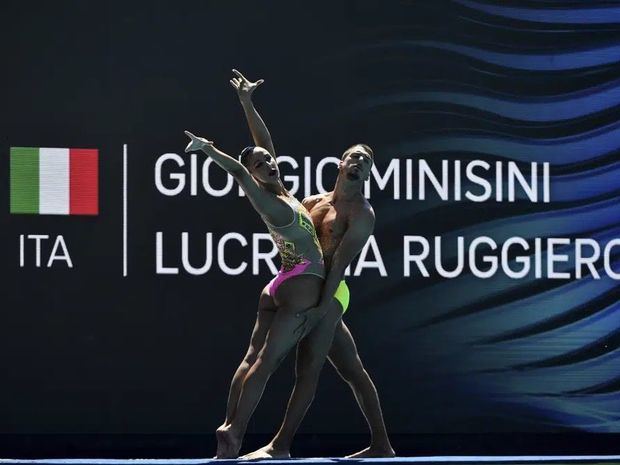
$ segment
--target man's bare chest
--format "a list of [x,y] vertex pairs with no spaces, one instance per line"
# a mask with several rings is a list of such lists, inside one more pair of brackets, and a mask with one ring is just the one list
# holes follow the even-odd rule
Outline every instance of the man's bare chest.
[[350,211],[346,206],[334,205],[327,201],[323,201],[312,210],[312,217],[319,239],[328,240],[331,242],[338,242],[346,232],[349,223]]

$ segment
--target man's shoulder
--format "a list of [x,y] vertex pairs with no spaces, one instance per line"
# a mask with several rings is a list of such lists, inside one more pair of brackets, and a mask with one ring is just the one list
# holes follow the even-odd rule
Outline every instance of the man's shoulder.
[[326,194],[316,194],[304,198],[302,201],[302,205],[308,209],[309,210],[310,210],[325,197]]
[[363,200],[358,203],[351,213],[351,217],[357,219],[355,220],[360,220],[365,219],[371,221],[375,221],[375,214],[373,209],[370,203],[367,199],[363,198]]
[[348,219],[348,228],[354,230],[361,237],[370,235],[374,229],[375,223],[375,216],[373,208],[365,198],[364,201],[358,202],[350,211]]

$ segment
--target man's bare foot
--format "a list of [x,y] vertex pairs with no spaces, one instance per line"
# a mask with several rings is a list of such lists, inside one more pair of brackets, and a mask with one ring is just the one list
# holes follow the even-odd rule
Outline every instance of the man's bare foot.
[[395,457],[395,453],[393,449],[389,446],[383,447],[370,446],[363,450],[353,454],[346,456],[346,458],[380,458]]
[[241,444],[240,440],[234,433],[230,424],[225,426],[220,426],[216,431],[216,436],[218,444],[216,458],[220,459],[237,458]]
[[274,459],[291,459],[290,450],[278,449],[271,443],[270,443],[265,446],[253,452],[247,454],[241,457],[241,459],[246,460]]

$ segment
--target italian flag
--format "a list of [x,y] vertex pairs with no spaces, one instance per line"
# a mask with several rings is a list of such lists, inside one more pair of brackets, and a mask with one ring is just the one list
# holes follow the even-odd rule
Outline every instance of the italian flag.
[[10,213],[21,214],[89,215],[98,215],[98,149],[49,148],[10,147]]

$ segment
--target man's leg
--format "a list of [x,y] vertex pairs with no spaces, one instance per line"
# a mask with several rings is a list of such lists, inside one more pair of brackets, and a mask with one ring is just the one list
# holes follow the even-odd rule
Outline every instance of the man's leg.
[[312,275],[302,275],[290,279],[280,285],[276,298],[278,307],[265,341],[256,361],[250,368],[243,382],[243,386],[239,398],[236,412],[229,425],[219,428],[216,432],[218,443],[219,458],[236,458],[250,418],[256,407],[261,397],[268,380],[290,350],[300,339],[304,329],[300,327],[300,319],[296,316],[298,312],[308,309],[316,305],[323,281]]
[[254,364],[263,345],[275,314],[276,308],[275,304],[268,292],[268,285],[263,290],[259,298],[258,308],[256,322],[251,337],[247,352],[232,378],[228,399],[225,420],[222,426],[229,424],[234,416],[242,386],[243,381],[247,374],[250,367]]
[[290,458],[290,448],[295,434],[314,398],[320,374],[330,348],[336,325],[342,316],[342,307],[334,300],[327,314],[307,336],[299,342],[297,350],[296,371],[296,381],[287,408],[283,422],[278,432],[269,444],[243,457],[245,459],[274,458]]
[[334,337],[328,358],[339,374],[350,386],[371,430],[371,443],[369,447],[348,457],[356,458],[361,457],[391,457],[395,455],[389,440],[384,422],[377,391],[359,356],[356,345],[350,332],[342,320],[336,326]]

